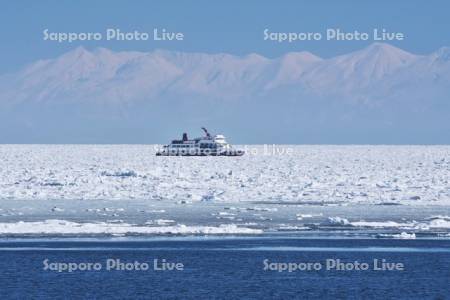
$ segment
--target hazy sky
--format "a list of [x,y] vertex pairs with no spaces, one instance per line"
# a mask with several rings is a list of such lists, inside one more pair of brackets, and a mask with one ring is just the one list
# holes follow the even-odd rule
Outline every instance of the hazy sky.
[[[390,43],[414,53],[429,53],[443,46],[450,46],[450,19],[448,15],[450,8],[449,1],[281,1],[182,1],[22,1],[3,1],[0,10],[0,52],[0,73],[9,72],[38,59],[53,57],[81,45],[89,49],[100,46],[118,50],[132,50],[149,51],[156,48],[213,53],[224,52],[241,55],[254,52],[270,57],[275,57],[290,51],[308,50],[323,57],[329,57],[363,47],[373,41],[340,42],[336,41],[319,41],[288,43],[267,42],[263,40],[263,30],[294,32],[322,31],[328,28],[340,28],[346,31],[370,31],[376,28],[405,33],[406,40]],[[47,28],[51,31],[64,32],[102,32],[107,28],[117,28],[124,30],[151,31],[155,28],[165,28],[172,31],[182,31],[185,35],[185,40],[180,42],[128,41],[124,42],[98,41],[62,43],[43,41],[42,31]]]

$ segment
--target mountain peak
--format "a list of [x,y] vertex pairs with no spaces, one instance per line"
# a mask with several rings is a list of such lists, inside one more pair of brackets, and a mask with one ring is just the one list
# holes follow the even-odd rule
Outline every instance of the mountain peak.
[[305,51],[299,52],[291,52],[287,53],[276,60],[279,65],[277,72],[273,80],[268,83],[265,88],[270,89],[281,86],[298,82],[303,75],[308,70],[318,62],[322,61],[321,58],[309,52]]
[[320,61],[323,59],[307,51],[302,51],[300,52],[291,52],[287,53],[281,57],[282,60],[287,62],[291,62],[295,61],[299,62],[310,63]]
[[362,54],[371,56],[376,55],[380,55],[394,57],[407,60],[415,57],[416,55],[410,53],[401,49],[386,43],[384,43],[376,42],[361,50],[356,52],[362,53]]
[[72,50],[65,53],[58,57],[58,60],[63,61],[70,61],[84,59],[90,58],[92,55],[93,54],[82,46],[78,46],[78,47]]
[[90,54],[90,53],[86,48],[82,46],[79,46],[77,47],[71,51],[70,50],[67,54],[79,55]]
[[247,55],[246,54],[246,58],[252,61],[266,61],[269,60],[265,57],[259,54],[255,53],[251,53]]
[[366,47],[366,49],[373,49],[385,51],[393,51],[398,50],[400,49],[390,44],[381,42],[375,42]]
[[[102,47],[98,47],[93,50],[93,53],[103,55],[101,54],[105,54],[109,55],[114,53],[113,51],[107,48]],[[89,52],[83,48],[79,50],[80,53],[87,52]]]
[[379,79],[392,72],[411,63],[419,57],[401,49],[385,43],[374,43],[363,49],[331,59],[351,73],[355,72],[359,74],[358,77],[362,76],[368,80],[376,78]]

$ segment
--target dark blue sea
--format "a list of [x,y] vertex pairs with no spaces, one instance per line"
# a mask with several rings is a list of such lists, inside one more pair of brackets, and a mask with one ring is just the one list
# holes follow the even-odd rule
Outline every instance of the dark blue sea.
[[[450,298],[450,240],[336,239],[309,239],[294,237],[269,236],[254,238],[205,238],[175,238],[82,240],[70,239],[4,239],[0,241],[0,287],[1,299],[445,299]],[[366,270],[328,270],[325,262],[339,261],[346,266],[365,263],[370,267]],[[403,266],[404,270],[373,270],[373,259]],[[322,268],[318,270],[281,270],[287,263],[305,266],[309,263]],[[154,270],[155,259],[160,266],[163,261],[169,266],[173,263],[183,264],[182,270]],[[70,263],[81,267],[96,263],[98,270],[61,270]],[[120,266],[135,266],[137,261],[140,267],[148,265],[148,270],[119,270]],[[107,261],[124,263],[107,268]]]

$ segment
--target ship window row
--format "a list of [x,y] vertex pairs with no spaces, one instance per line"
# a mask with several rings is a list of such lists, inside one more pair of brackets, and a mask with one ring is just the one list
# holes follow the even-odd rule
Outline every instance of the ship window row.
[[181,148],[188,148],[192,146],[193,145],[172,145],[172,147]]
[[217,147],[217,145],[215,144],[200,144],[200,148],[203,149],[216,149]]

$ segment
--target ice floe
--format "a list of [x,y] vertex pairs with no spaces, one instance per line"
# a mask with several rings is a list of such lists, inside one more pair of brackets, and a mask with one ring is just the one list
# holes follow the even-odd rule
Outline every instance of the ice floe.
[[[258,234],[263,232],[258,229],[253,229],[244,227],[240,227],[234,224],[224,224],[217,226],[189,226],[185,225],[155,226],[136,225],[119,222],[110,222],[82,223],[51,219],[37,222],[26,222],[0,223],[0,235],[128,235],[157,235],[166,234],[185,235],[244,234]],[[151,224],[158,224],[159,222]]]
[[382,238],[386,238],[403,239],[416,239],[416,235],[413,231],[413,233],[402,232],[398,234],[378,234],[377,237]]
[[[2,199],[84,199],[89,200],[96,199],[111,200],[146,199],[153,201],[171,201],[183,204],[197,201],[212,202],[223,201],[227,202],[252,201],[279,203],[289,202],[325,205],[345,205],[349,203],[420,205],[437,204],[446,205],[450,204],[450,153],[450,146],[278,146],[293,148],[287,155],[264,155],[262,151],[252,151],[239,158],[225,159],[221,157],[195,157],[184,159],[173,157],[156,157],[154,145],[0,145],[0,194]],[[247,146],[259,150],[264,146]]]
[[447,217],[434,217],[424,221],[420,222],[414,220],[406,222],[399,222],[386,220],[384,221],[366,221],[362,220],[358,221],[349,221],[348,219],[339,217],[327,217],[329,218],[320,224],[322,226],[345,226],[354,227],[377,228],[389,228],[412,229],[420,230],[439,229],[450,229],[450,219]]

